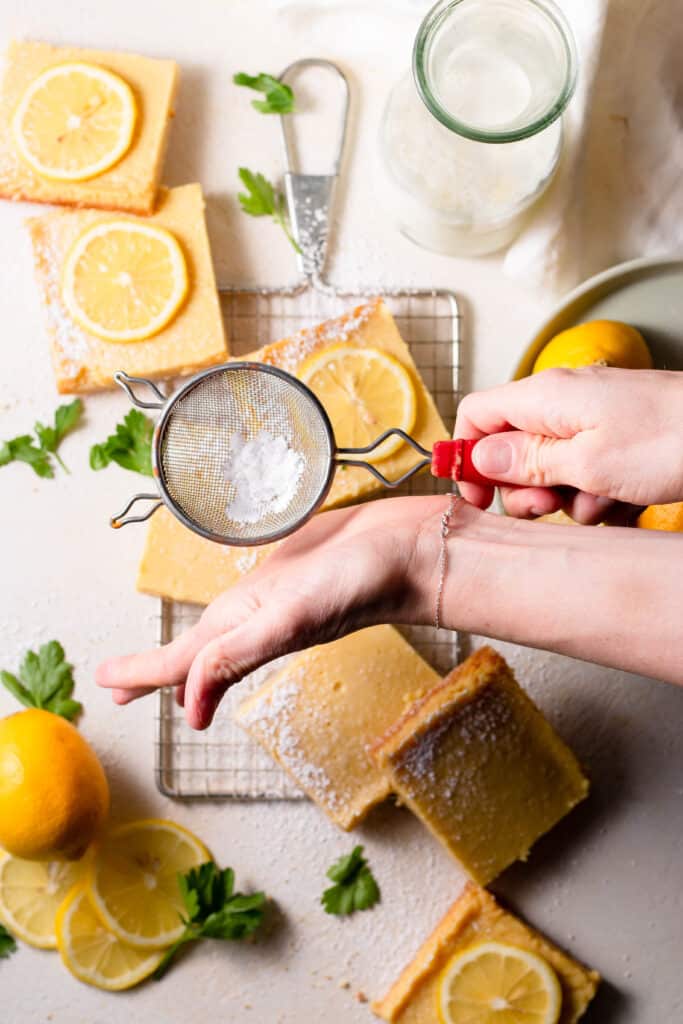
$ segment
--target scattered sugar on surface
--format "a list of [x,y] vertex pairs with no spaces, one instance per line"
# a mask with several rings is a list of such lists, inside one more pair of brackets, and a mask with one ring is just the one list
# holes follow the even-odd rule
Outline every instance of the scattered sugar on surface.
[[225,480],[233,487],[233,494],[226,508],[226,515],[236,523],[256,523],[271,515],[284,512],[292,502],[298,490],[305,464],[303,454],[291,448],[284,436],[276,436],[266,430],[261,430],[253,437],[248,439],[237,433],[232,436],[230,442],[230,453],[223,466]]

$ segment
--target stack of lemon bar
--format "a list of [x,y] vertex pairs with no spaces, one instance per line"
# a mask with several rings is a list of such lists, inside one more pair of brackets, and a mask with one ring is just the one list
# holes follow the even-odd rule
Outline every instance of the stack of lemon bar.
[[[589,786],[576,760],[494,651],[484,647],[442,680],[395,628],[381,624],[297,655],[240,705],[236,718],[340,829],[353,830],[376,804],[394,793],[449,852],[472,879],[383,1000],[373,1005],[380,1018],[400,1024],[522,1020],[575,1024],[592,998],[599,978],[502,908],[484,888],[513,862],[527,857],[535,841],[585,797]],[[178,78],[175,62],[132,55],[24,42],[10,46],[0,100],[0,197],[65,206],[28,221],[58,391],[88,392],[111,387],[115,370],[163,379],[224,362],[230,357],[216,289],[200,184],[165,189],[160,183]],[[283,368],[306,382],[325,405],[340,445],[363,445],[388,425],[401,426],[426,448],[447,436],[447,430],[387,307],[379,298],[312,329],[306,329],[253,353],[249,358]],[[163,509],[150,521],[137,584],[145,592],[202,606],[257,568],[275,547],[225,549],[197,537]],[[336,475],[325,509],[372,496],[382,489],[372,475],[350,466]],[[398,477],[414,464],[415,452],[395,438],[373,454],[386,477]],[[481,981],[497,976],[499,992]]]

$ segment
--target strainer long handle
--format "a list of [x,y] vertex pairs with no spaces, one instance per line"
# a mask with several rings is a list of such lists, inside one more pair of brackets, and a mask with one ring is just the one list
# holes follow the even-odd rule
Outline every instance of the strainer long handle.
[[321,279],[326,256],[331,210],[345,142],[349,103],[349,84],[343,72],[335,63],[321,59],[301,59],[289,65],[280,75],[281,80],[291,79],[300,71],[306,68],[317,67],[337,77],[341,93],[341,109],[336,150],[331,161],[329,172],[324,174],[309,174],[295,170],[295,153],[294,126],[297,114],[281,115],[280,120],[286,171],[284,178],[288,210],[295,239],[300,249],[298,256],[299,269],[308,282],[324,289],[324,284]]
[[[384,485],[390,488],[396,488],[428,465],[434,477],[448,479],[458,482],[473,483],[496,487],[496,482],[478,472],[472,460],[472,452],[478,441],[470,439],[458,439],[438,441],[430,452],[421,445],[400,428],[391,428],[383,433],[370,444],[361,448],[339,448],[336,453],[335,462],[340,465],[353,465],[360,466],[369,472]],[[391,436],[398,436],[424,458],[397,479],[391,481],[373,464],[363,460],[346,458],[343,456],[369,454],[381,446],[384,441]]]

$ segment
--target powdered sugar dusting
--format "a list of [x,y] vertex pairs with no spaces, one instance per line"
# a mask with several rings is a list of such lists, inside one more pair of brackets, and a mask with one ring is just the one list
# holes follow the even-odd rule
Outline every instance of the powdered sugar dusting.
[[350,313],[328,320],[316,327],[304,328],[276,345],[266,354],[265,361],[275,363],[281,368],[293,374],[297,372],[303,361],[317,349],[335,343],[347,343],[352,341],[358,332],[376,312],[381,299],[377,299],[357,307]]
[[[240,574],[245,575],[255,567],[258,557],[257,550],[254,548],[245,550],[234,559],[234,564],[237,570]],[[230,552],[232,549],[226,547],[226,551]]]
[[77,378],[81,372],[90,351],[88,336],[69,316],[62,301],[61,266],[62,255],[60,250],[54,246],[47,223],[32,231],[36,260],[43,273],[41,281],[48,323],[60,363],[60,373],[65,377]]
[[[244,727],[255,734],[306,791],[316,795],[319,800],[332,810],[340,809],[344,803],[324,768],[318,764],[313,764],[302,748],[299,732],[292,721],[302,695],[301,686],[294,677],[274,685],[262,698],[241,706],[237,719]],[[306,713],[315,713],[309,704]]]

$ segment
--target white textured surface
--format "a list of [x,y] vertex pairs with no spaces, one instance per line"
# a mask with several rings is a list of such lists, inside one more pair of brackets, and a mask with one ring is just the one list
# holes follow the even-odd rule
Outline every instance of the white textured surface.
[[[372,1017],[354,994],[380,995],[458,891],[462,881],[455,867],[406,813],[382,807],[359,834],[384,891],[381,907],[346,922],[325,917],[317,903],[327,865],[353,844],[308,805],[173,804],[156,794],[152,776],[153,705],[148,701],[120,710],[92,685],[95,664],[107,654],[139,649],[156,641],[156,602],[136,594],[132,583],[144,534],[132,528],[117,534],[107,527],[108,516],[138,487],[138,478],[115,467],[96,475],[86,467],[89,445],[104,437],[127,406],[123,395],[104,395],[86,400],[87,424],[62,449],[73,475],[41,482],[24,465],[1,470],[3,584],[0,594],[0,667],[14,668],[25,648],[57,636],[77,668],[78,694],[87,706],[81,726],[103,757],[112,785],[116,815],[171,815],[201,834],[220,862],[235,866],[240,886],[265,888],[278,902],[271,935],[256,948],[217,944],[193,951],[162,983],[117,996],[91,990],[68,977],[56,956],[27,950],[0,964],[3,1020],[12,1024],[222,1021],[265,1024],[361,1024]],[[236,167],[243,163],[275,175],[280,167],[276,124],[251,112],[248,96],[230,87],[234,70],[276,70],[299,56],[328,56],[341,62],[353,81],[355,114],[334,253],[335,276],[346,281],[449,285],[462,294],[465,317],[466,385],[487,386],[506,377],[545,306],[503,277],[498,260],[464,262],[425,254],[397,236],[379,218],[368,180],[369,152],[385,88],[408,60],[413,18],[395,9],[388,18],[377,10],[350,17],[330,8],[313,16],[302,8],[271,15],[267,0],[196,0],[189,4],[106,0],[96,5],[25,0],[19,13],[1,8],[0,39],[17,35],[173,56],[183,65],[180,96],[165,179],[171,185],[200,178],[209,196],[209,221],[219,274],[224,280],[278,282],[293,278],[292,252],[275,227],[241,216],[235,201]],[[668,1024],[682,1016],[679,969],[683,913],[683,744],[683,693],[668,687],[547,655],[498,645],[586,763],[594,780],[593,798],[537,847],[529,863],[509,871],[497,888],[534,923],[603,972],[610,983],[589,1018],[597,1024]],[[30,208],[1,205],[0,304],[3,326],[3,372],[0,387],[0,438],[22,432],[57,405],[22,220]],[[3,692],[0,713],[13,708]]]

